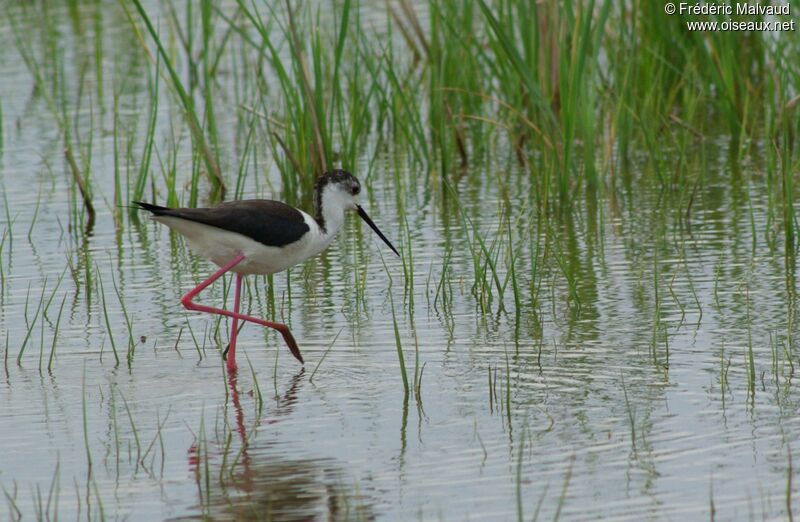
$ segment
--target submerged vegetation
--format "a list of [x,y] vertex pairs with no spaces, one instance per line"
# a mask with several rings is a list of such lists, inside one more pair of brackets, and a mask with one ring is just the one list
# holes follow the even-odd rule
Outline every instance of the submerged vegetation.
[[[556,265],[570,287],[568,306],[580,309],[575,273],[564,259],[558,223],[578,205],[597,210],[596,201],[630,191],[634,185],[654,186],[674,202],[675,226],[691,230],[695,198],[708,180],[703,171],[711,154],[726,153],[725,180],[733,188],[766,184],[767,210],[764,230],[754,230],[792,259],[796,251],[793,177],[798,164],[800,74],[795,56],[800,45],[794,33],[689,32],[682,17],[670,18],[653,2],[568,1],[562,5],[523,1],[389,3],[380,30],[357,1],[323,4],[280,2],[262,4],[240,0],[224,9],[209,0],[186,3],[182,12],[173,7],[147,9],[137,0],[132,9],[121,3],[134,38],[147,62],[151,108],[144,138],[127,132],[143,129],[144,120],[123,123],[115,152],[115,203],[144,196],[166,197],[167,203],[192,205],[242,194],[246,176],[258,176],[266,163],[279,170],[281,198],[308,205],[314,178],[325,170],[342,167],[371,180],[376,174],[395,184],[402,237],[409,238],[405,199],[422,188],[445,208],[456,207],[472,258],[472,292],[481,310],[503,309],[509,281],[518,310],[522,286],[532,289],[534,303],[541,285],[538,262]],[[507,230],[487,230],[460,207],[459,194],[465,175],[470,185],[498,184],[505,195],[496,221],[507,220]],[[165,106],[184,116],[185,132],[172,120],[168,142],[157,139],[156,111]],[[179,172],[175,156],[185,134],[192,143],[192,167]],[[72,102],[62,96],[51,103],[67,130]],[[496,177],[498,166],[514,163],[526,180]],[[385,150],[402,159],[402,168],[386,168],[376,163]],[[41,66],[29,52],[26,61],[42,83]],[[601,225],[608,216],[601,209],[586,217]],[[520,261],[534,256],[528,282]],[[412,243],[407,243],[406,260],[414,259]],[[78,182],[84,200],[92,194]],[[406,290],[414,282],[406,268]],[[742,176],[743,164],[754,165]]]
[[[584,195],[623,190],[627,183],[649,181],[678,194],[688,220],[701,177],[691,175],[714,141],[724,140],[731,167],[730,183],[769,183],[772,222],[781,226],[788,247],[795,242],[792,172],[797,163],[798,115],[798,39],[792,31],[735,33],[688,31],[685,22],[694,18],[667,15],[653,2],[568,1],[562,5],[514,0],[412,3],[407,0],[387,4],[385,23],[376,24],[374,11],[352,0],[331,3],[249,2],[242,0],[222,6],[208,0],[159,7],[135,2],[118,6],[129,22],[126,40],[140,49],[125,59],[148,76],[150,110],[141,110],[133,120],[119,107],[119,98],[132,81],[123,75],[102,75],[103,63],[116,57],[104,55],[101,29],[111,8],[72,5],[73,28],[82,38],[80,75],[68,74],[48,1],[40,37],[45,44],[34,48],[26,37],[27,18],[40,13],[24,8],[9,18],[16,46],[62,132],[81,199],[93,199],[91,168],[91,136],[77,130],[82,108],[97,106],[101,116],[113,110],[115,157],[114,206],[125,206],[125,198],[145,196],[145,187],[185,204],[240,195],[244,175],[257,175],[259,162],[272,161],[280,172],[281,189],[287,200],[307,198],[316,175],[339,166],[371,178],[381,149],[400,152],[409,169],[395,169],[396,175],[413,171],[413,179],[396,182],[423,184],[449,198],[445,185],[514,157],[530,178],[531,209],[550,217],[550,207],[566,208]],[[192,143],[193,168],[176,172],[175,153],[185,135]],[[157,111],[166,108],[184,117],[171,122],[166,141],[156,122]],[[742,181],[735,166],[752,159],[761,165],[757,179]]]

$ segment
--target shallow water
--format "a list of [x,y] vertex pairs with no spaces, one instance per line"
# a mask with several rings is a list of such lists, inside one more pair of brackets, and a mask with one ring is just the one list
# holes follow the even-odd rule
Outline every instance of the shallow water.
[[[708,144],[712,166],[686,173],[703,177],[687,221],[685,196],[639,181],[641,164],[596,196],[586,195],[540,230],[530,212],[531,181],[499,144],[495,160],[470,167],[454,185],[458,200],[408,167],[400,151],[381,152],[373,170],[366,172],[370,150],[358,175],[369,178],[365,203],[372,217],[413,263],[413,278],[405,280],[402,262],[353,218],[328,253],[274,279],[272,300],[264,278],[250,278],[246,296],[253,313],[289,323],[308,363],[301,369],[277,336],[249,324],[241,333],[238,377],[225,376],[219,351],[228,337],[227,323],[181,309],[179,297],[213,270],[160,225],[147,221],[116,226],[111,211],[114,166],[113,109],[78,107],[77,129],[89,136],[97,221],[91,237],[74,232],[79,201],[63,158],[63,139],[15,46],[8,23],[1,30],[3,142],[0,170],[3,194],[0,311],[4,364],[0,393],[0,487],[4,489],[3,518],[59,518],[344,520],[377,519],[508,520],[524,517],[580,519],[781,518],[787,515],[787,485],[797,483],[791,455],[800,430],[797,412],[800,399],[793,375],[796,300],[795,259],[784,257],[781,232],[775,230],[759,164],[730,165],[722,144]],[[506,235],[505,208],[510,210],[521,306],[516,307],[511,284],[490,303],[473,294],[474,267],[458,204],[488,244]],[[107,92],[115,76],[134,69],[119,103],[129,111],[131,132],[146,125],[146,63],[126,32],[129,27],[114,5],[107,6]],[[87,45],[65,14],[57,16],[69,89],[77,84],[76,58]],[[268,163],[248,173],[244,196],[280,196],[278,170]],[[421,371],[421,391],[404,398],[395,339],[395,319],[410,376]],[[165,101],[159,115],[160,138],[177,119]],[[191,169],[191,152],[185,135],[177,153],[178,168]],[[500,278],[509,274],[507,242],[500,249]],[[217,284],[202,299],[220,304],[225,290]],[[749,353],[753,355],[754,386],[748,387]],[[551,252],[543,262],[537,257],[536,242]],[[402,218],[408,219],[409,241],[402,241]],[[135,140],[132,171],[143,143]],[[235,128],[233,115],[220,128]],[[170,151],[166,136],[156,146]]]

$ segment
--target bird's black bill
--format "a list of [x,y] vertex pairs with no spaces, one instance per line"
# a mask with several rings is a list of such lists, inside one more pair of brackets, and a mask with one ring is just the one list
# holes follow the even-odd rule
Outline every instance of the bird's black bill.
[[360,205],[357,205],[357,210],[358,214],[373,230],[391,249],[396,255],[400,256],[399,252],[395,248],[392,244],[384,235],[370,218]]

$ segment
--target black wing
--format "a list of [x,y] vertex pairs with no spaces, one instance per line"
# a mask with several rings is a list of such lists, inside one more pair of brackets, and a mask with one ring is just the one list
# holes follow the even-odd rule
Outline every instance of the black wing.
[[156,216],[170,216],[196,222],[241,234],[267,246],[281,247],[299,240],[309,229],[300,211],[284,203],[271,200],[242,200],[228,202],[209,208],[182,208],[174,209],[137,201],[132,202]]

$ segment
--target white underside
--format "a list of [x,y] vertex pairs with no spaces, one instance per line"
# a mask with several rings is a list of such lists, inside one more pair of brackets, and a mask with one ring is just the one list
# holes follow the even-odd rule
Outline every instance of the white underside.
[[223,266],[241,253],[245,255],[245,259],[232,269],[233,272],[243,274],[268,274],[280,272],[317,254],[329,246],[335,236],[336,231],[329,231],[329,235],[323,234],[313,217],[303,212],[304,219],[310,230],[297,241],[280,247],[267,246],[243,235],[207,225],[174,217],[160,216],[152,218],[171,228],[185,237],[188,245],[194,252],[210,260],[218,266]]

